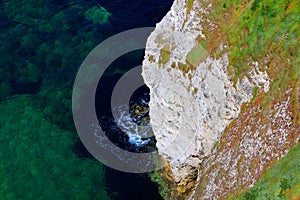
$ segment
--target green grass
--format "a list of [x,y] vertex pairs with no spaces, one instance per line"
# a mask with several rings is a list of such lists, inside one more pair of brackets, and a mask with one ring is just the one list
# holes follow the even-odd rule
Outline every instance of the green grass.
[[[237,71],[241,72],[236,74],[239,75],[248,71],[246,63],[250,56],[253,60],[259,60],[265,56],[269,51],[270,48],[276,49],[279,46],[282,59],[289,57],[289,51],[295,51],[294,54],[296,54],[296,44],[299,43],[299,25],[296,20],[300,11],[299,4],[290,11],[286,10],[286,8],[292,5],[287,1],[274,1],[270,2],[265,0],[256,0],[251,4],[245,5],[243,12],[236,12],[234,15],[236,19],[232,21],[232,26],[229,31],[229,42],[232,48],[232,53],[230,57],[231,62],[236,68],[240,67]],[[240,24],[234,27],[233,23]],[[289,37],[285,36],[289,35]]]
[[[300,36],[300,25],[299,21],[300,5],[300,1],[281,0],[277,1],[261,0],[232,0],[224,5],[224,1],[212,1],[214,11],[207,16],[211,21],[218,21],[222,25],[217,28],[216,32],[210,33],[206,33],[210,39],[208,49],[210,54],[215,54],[219,44],[220,38],[224,39],[228,43],[228,47],[230,65],[228,69],[230,73],[231,77],[234,82],[243,77],[248,75],[250,69],[249,62],[256,61],[262,61],[267,55],[271,55],[267,61],[271,63],[275,61],[284,65],[289,57],[291,60],[299,58]],[[260,63],[260,70],[266,70],[265,65]],[[227,17],[222,17],[226,14]]]
[[253,91],[253,96],[250,102],[251,103],[254,101],[257,95],[259,87],[258,86],[254,86]]
[[199,44],[196,45],[196,46],[192,48],[192,50],[188,53],[186,57],[186,61],[190,64],[196,67],[197,66],[202,62],[203,62],[208,55],[205,49]]
[[[299,87],[300,63],[299,55],[300,49],[300,24],[299,20],[300,6],[300,1],[273,0],[269,1],[265,0],[239,0],[227,1],[224,6],[224,1],[216,0],[218,1],[210,1],[214,10],[207,17],[211,21],[219,23],[214,32],[205,32],[207,40],[204,42],[199,39],[199,43],[206,47],[208,54],[217,57],[228,52],[229,62],[228,70],[231,80],[235,83],[245,76],[249,77],[252,66],[248,64],[257,61],[261,71],[266,71],[271,80],[269,93],[259,92],[258,87],[254,87],[253,92],[254,97],[251,102],[242,106],[242,112],[247,112],[247,106],[257,106],[255,104],[259,104],[263,109],[262,113],[256,114],[264,116],[264,113],[268,113],[275,103],[279,103],[282,99],[286,99],[287,93],[287,89],[294,88],[290,96],[292,101],[290,105],[294,111],[293,116],[293,123],[299,123],[299,95],[297,89]],[[235,198],[239,200],[244,199],[252,200],[279,199],[300,199],[300,165],[299,161],[300,149],[299,142],[288,154],[270,169],[265,169],[265,173],[256,184],[253,188]],[[218,52],[221,43],[229,45],[222,52]],[[269,123],[271,119],[266,119],[260,123],[265,124]],[[204,24],[203,29],[204,31],[211,26]],[[223,177],[219,177],[214,181],[218,181]],[[205,187],[205,181],[201,186]]]
[[217,145],[218,147],[219,141],[216,141],[213,146],[213,149],[216,149]]
[[171,55],[170,48],[168,45],[165,45],[160,51],[160,57],[159,64],[165,65],[170,59],[170,53]]
[[195,0],[187,0],[187,6],[186,4],[187,14],[189,14],[192,8],[194,1]]

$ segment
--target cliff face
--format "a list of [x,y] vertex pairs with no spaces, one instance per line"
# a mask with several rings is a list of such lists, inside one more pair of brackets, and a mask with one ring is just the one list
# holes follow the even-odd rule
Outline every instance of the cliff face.
[[[260,86],[260,84],[266,93],[269,88],[269,78],[267,73],[258,71],[257,63],[253,63],[252,77],[249,79],[245,77],[235,85],[230,79],[227,71],[228,63],[228,58],[227,53],[221,53],[218,58],[208,54],[206,50],[197,41],[199,37],[205,39],[206,36],[201,32],[202,27],[201,22],[207,19],[201,15],[202,13],[209,14],[209,9],[205,10],[200,3],[195,4],[194,9],[187,12],[185,0],[179,0],[174,2],[171,10],[163,20],[157,25],[156,30],[152,33],[147,42],[146,57],[144,61],[143,75],[145,82],[149,87],[151,92],[150,110],[151,122],[157,141],[157,146],[159,151],[171,165],[175,180],[178,181],[191,173],[191,170],[196,169],[204,158],[210,155],[213,146],[230,121],[238,116],[242,103],[249,101],[252,97],[253,89],[255,85]],[[224,46],[220,44],[218,51],[221,51]],[[197,14],[194,10],[198,10]]]
[[[294,24],[299,28],[299,24],[277,18],[263,11],[266,2],[260,1],[234,1],[227,4],[221,1],[175,0],[171,10],[158,25],[147,41],[145,60],[143,64],[143,77],[150,90],[150,110],[151,124],[157,140],[157,147],[160,153],[170,164],[175,181],[181,185],[192,174],[199,169],[200,164],[198,187],[195,197],[209,199],[213,196],[218,199],[242,188],[246,189],[254,184],[265,170],[286,154],[293,144],[297,143],[299,136],[299,121],[297,113],[299,100],[298,82],[299,68],[299,60],[297,56],[299,51],[299,29],[282,29],[272,25],[272,23],[289,23],[288,27]],[[283,9],[275,12],[281,12],[292,19],[298,8],[293,12],[292,4],[288,1]],[[281,45],[287,34],[290,38],[286,46]],[[268,9],[273,12],[271,4]],[[257,31],[261,26],[263,30]],[[282,1],[279,5],[286,3]],[[279,7],[275,5],[274,10]]]

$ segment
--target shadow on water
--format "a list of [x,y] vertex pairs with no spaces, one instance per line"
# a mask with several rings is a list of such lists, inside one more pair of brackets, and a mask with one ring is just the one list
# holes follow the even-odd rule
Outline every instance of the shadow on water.
[[108,193],[112,199],[121,200],[162,200],[162,198],[159,194],[157,185],[154,184],[146,174],[135,174],[122,172],[106,167],[105,177],[107,188]]
[[[123,74],[132,68],[141,64],[144,56],[144,50],[136,50],[138,51],[133,51],[122,56],[113,62],[101,78],[97,88],[96,99],[95,97],[97,115],[101,126],[107,137],[116,145],[125,150],[133,152],[149,152],[155,150],[155,137],[146,138],[150,141],[142,145],[138,141],[135,143],[130,140],[131,136],[130,134],[122,132],[118,127],[112,116],[112,109],[110,103],[111,94],[115,85]],[[128,199],[132,200],[139,199],[147,199],[152,200],[161,199],[158,190],[158,186],[151,181],[147,174],[135,174],[118,171],[108,167],[106,167],[105,176],[105,185],[106,183],[108,193],[112,199]],[[143,104],[147,110],[149,99],[149,90],[147,86],[143,86],[139,88],[132,94],[129,107],[133,105]],[[77,154],[84,157],[88,155],[79,151]],[[141,121],[131,116],[137,124]],[[148,114],[145,114],[146,119]]]

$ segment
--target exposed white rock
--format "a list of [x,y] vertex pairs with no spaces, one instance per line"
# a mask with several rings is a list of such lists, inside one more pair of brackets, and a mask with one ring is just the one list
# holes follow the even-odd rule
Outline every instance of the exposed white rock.
[[[171,9],[161,22],[157,25],[155,30],[148,39],[145,58],[143,65],[143,76],[146,84],[150,89],[150,110],[151,124],[157,140],[157,147],[159,152],[166,160],[170,162],[175,179],[175,181],[179,181],[187,176],[201,163],[204,158],[210,154],[213,146],[220,136],[230,121],[239,115],[241,103],[251,101],[254,85],[263,86],[265,91],[268,92],[269,80],[267,73],[257,70],[252,73],[251,80],[245,77],[235,85],[229,80],[229,76],[227,72],[228,62],[228,56],[225,54],[218,59],[208,55],[196,68],[196,70],[191,72],[193,78],[190,78],[177,68],[171,68],[172,63],[187,63],[186,59],[187,55],[197,43],[196,38],[199,36],[205,40],[205,36],[202,32],[201,24],[206,19],[200,16],[210,11],[208,9],[204,9],[197,0],[192,9],[187,15],[186,1],[182,0],[175,0]],[[161,56],[161,48],[170,52],[170,59],[164,66],[158,64]]]

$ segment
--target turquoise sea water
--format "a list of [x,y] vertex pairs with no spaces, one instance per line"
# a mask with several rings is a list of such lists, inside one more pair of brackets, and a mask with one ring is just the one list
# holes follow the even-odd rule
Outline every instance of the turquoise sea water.
[[[92,0],[85,1],[73,0],[47,0],[43,1],[23,0],[6,0],[0,2],[0,30],[1,34],[0,59],[0,199],[160,199],[157,188],[145,174],[141,175],[124,173],[108,168],[90,156],[81,143],[74,128],[71,109],[71,97],[73,81],[80,64],[90,51],[99,43],[110,36],[125,30],[138,27],[153,26],[166,14],[172,4],[172,0],[167,0],[163,2],[156,0],[122,0],[100,1]],[[143,54],[139,53],[125,58],[131,63],[141,62]],[[124,72],[121,66],[116,68],[117,73],[111,76],[112,81]],[[111,82],[109,80],[105,88],[109,91]]]

